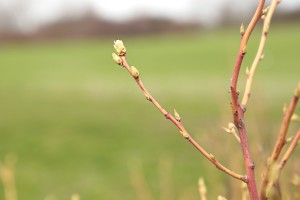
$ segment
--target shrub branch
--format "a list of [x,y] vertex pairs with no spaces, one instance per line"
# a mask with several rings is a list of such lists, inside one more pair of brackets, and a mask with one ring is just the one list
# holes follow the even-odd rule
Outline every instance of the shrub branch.
[[[299,82],[294,95],[294,96],[289,105],[284,115],[281,127],[274,147],[271,155],[269,159],[268,160],[267,165],[263,173],[261,186],[260,191],[260,196],[261,200],[266,200],[267,198],[267,192],[266,192],[268,184],[269,184],[272,168],[277,160],[283,148],[286,143],[286,137],[290,122],[300,97],[300,84]],[[292,151],[292,149],[288,149],[288,150],[282,161],[283,162],[286,158],[288,159],[290,155],[289,155],[288,151]],[[299,134],[299,130],[291,145],[290,148],[294,148],[292,145],[294,143],[295,139],[297,140]],[[285,164],[283,164],[281,168],[283,168]]]
[[[136,68],[129,65],[126,57],[126,48],[124,47],[123,42],[120,42],[120,40],[116,40],[114,45],[116,50],[119,55],[119,56],[113,53],[113,58],[116,62],[118,64],[124,67],[132,76],[137,84],[144,94],[147,100],[151,102],[160,112],[178,128],[183,137],[187,140],[202,154],[213,164],[220,170],[236,179],[246,182],[247,182],[247,179],[242,175],[236,173],[231,170],[230,170],[217,161],[213,154],[209,153],[200,146],[187,131],[184,126],[182,122],[178,113],[174,109],[174,116],[163,108],[150,93],[146,88],[143,83],[140,77],[140,74]],[[121,44],[119,48],[117,44]],[[120,49],[125,49],[124,52]]]
[[237,88],[238,79],[240,70],[244,57],[246,53],[247,43],[250,37],[253,30],[263,14],[263,9],[265,0],[260,0],[257,7],[256,11],[245,32],[244,33],[242,25],[240,30],[242,37],[239,50],[237,57],[231,81],[230,89],[232,101],[231,104],[234,123],[238,130],[240,137],[240,142],[243,154],[247,177],[248,180],[247,185],[249,191],[249,195],[251,200],[258,200],[258,194],[255,180],[254,169],[255,166],[251,156],[248,143],[246,127],[245,126],[244,117],[245,107],[239,103],[238,96],[239,98],[239,93],[236,88]]
[[281,160],[279,164],[279,169],[282,170],[282,169],[285,165],[290,157],[292,153],[296,147],[300,139],[300,130],[299,128],[289,147]]
[[[225,131],[236,136],[241,146],[245,165],[246,175],[243,176],[228,169],[218,162],[214,156],[202,148],[190,135],[185,128],[177,111],[174,108],[174,116],[163,108],[150,93],[146,88],[141,80],[139,71],[134,67],[129,65],[126,56],[126,49],[122,41],[120,40],[115,41],[114,46],[118,54],[113,53],[112,56],[116,63],[124,67],[132,76],[137,84],[144,94],[147,100],[151,102],[162,114],[178,128],[183,137],[187,140],[202,154],[213,164],[220,170],[233,177],[246,183],[249,193],[250,200],[258,200],[259,196],[257,190],[254,172],[255,165],[251,157],[247,135],[247,130],[245,125],[244,116],[247,104],[249,100],[253,83],[253,78],[259,64],[263,57],[263,53],[272,17],[278,4],[280,3],[280,0],[273,0],[270,6],[264,9],[265,0],[259,0],[256,10],[249,24],[245,30],[243,23],[240,28],[241,40],[232,75],[230,86],[231,100],[231,104],[233,119],[233,126],[238,130],[238,136],[233,129],[228,128],[224,128]],[[284,116],[283,120],[275,146],[263,174],[261,187],[260,190],[260,199],[263,200],[267,198],[266,191],[275,187],[276,191],[279,196],[281,195],[278,180],[279,174],[281,170],[287,162],[300,139],[300,128],[298,131],[291,144],[285,153],[280,163],[277,162],[280,153],[286,142],[286,137],[291,118],[295,110],[300,94],[300,84],[299,82],[294,96]],[[244,94],[241,103],[239,100],[239,92],[237,89],[238,80],[242,63],[246,53],[247,48],[247,44],[252,32],[261,18],[264,20],[262,32],[258,49],[250,69],[246,68],[247,78]],[[242,198],[246,198],[245,191]]]

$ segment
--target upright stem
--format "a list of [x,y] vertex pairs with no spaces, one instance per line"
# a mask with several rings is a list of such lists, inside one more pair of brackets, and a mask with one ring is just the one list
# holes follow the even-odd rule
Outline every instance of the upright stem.
[[[258,199],[258,195],[255,178],[254,170],[255,166],[250,154],[247,136],[247,133],[244,122],[238,129],[240,133],[240,137],[243,154],[244,160],[246,167],[247,180],[248,180],[247,184],[249,192],[250,199],[256,200]],[[243,112],[241,117],[243,118]]]
[[[231,85],[235,90],[237,85],[238,80],[238,76],[243,59],[244,56],[246,52],[246,48],[248,40],[249,39],[251,34],[257,23],[261,17],[263,12],[263,8],[265,1],[266,0],[260,0],[257,8],[255,13],[246,30],[243,36],[241,41],[240,46],[239,52],[236,60],[236,64],[234,69],[234,73],[235,72],[232,77]],[[234,75],[235,73],[237,76]]]
[[244,158],[244,162],[246,167],[247,182],[247,186],[249,191],[249,195],[251,200],[258,200],[258,194],[255,179],[254,170],[255,166],[250,153],[247,136],[247,133],[244,121],[244,116],[245,108],[240,105],[238,98],[239,93],[238,93],[236,88],[237,86],[239,74],[243,59],[246,53],[246,48],[248,40],[254,28],[261,17],[263,12],[263,7],[266,0],[260,0],[257,8],[255,13],[246,30],[242,38],[234,69],[231,81],[230,89],[231,93],[232,101],[232,111],[234,122],[240,134],[241,146]]
[[240,138],[240,142],[243,154],[244,160],[244,161],[246,168],[247,185],[249,193],[249,196],[251,200],[258,200],[258,194],[256,184],[254,171],[255,165],[251,157],[247,136],[247,133],[244,120],[244,108],[239,104],[238,99],[238,93],[231,88],[232,100],[232,105],[234,120],[234,122],[239,132]]

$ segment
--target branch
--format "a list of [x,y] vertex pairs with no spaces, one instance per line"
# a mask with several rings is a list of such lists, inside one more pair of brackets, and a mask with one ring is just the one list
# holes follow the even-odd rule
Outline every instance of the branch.
[[241,142],[240,139],[235,130],[236,126],[232,123],[228,123],[228,128],[224,127],[222,127],[224,131],[225,131],[231,135],[233,135],[239,143]]
[[132,76],[144,94],[147,100],[151,102],[160,112],[178,128],[183,137],[187,140],[202,154],[213,164],[220,170],[236,179],[246,182],[247,181],[244,176],[236,173],[223,166],[223,165],[218,162],[214,156],[203,149],[190,135],[186,130],[182,122],[181,121],[179,114],[174,110],[174,117],[161,106],[145,87],[140,77],[140,74],[136,68],[132,66],[131,68],[129,64],[128,63],[126,57],[126,49],[122,41],[118,40],[116,40],[114,46],[118,54],[119,55],[113,54],[115,53],[112,54],[113,58],[116,62],[118,64],[124,67]]
[[[289,105],[284,115],[284,116],[280,130],[273,150],[271,156],[268,160],[268,162],[263,174],[262,178],[262,182],[260,190],[260,196],[261,200],[263,200],[267,199],[266,195],[266,190],[269,182],[269,178],[271,173],[271,169],[274,164],[277,160],[281,152],[283,147],[286,143],[286,137],[290,122],[294,112],[297,104],[300,97],[300,83],[299,81],[297,88],[296,88],[294,96]],[[297,140],[297,137],[293,138],[295,139],[296,138]]]
[[231,104],[234,123],[238,130],[240,135],[241,146],[246,167],[246,171],[248,183],[247,184],[249,192],[250,200],[254,200],[258,199],[258,194],[256,186],[254,171],[255,164],[252,160],[249,148],[246,129],[244,121],[244,116],[245,108],[240,104],[238,99],[239,93],[236,89],[240,70],[242,63],[244,57],[246,53],[247,43],[254,28],[261,17],[263,13],[263,7],[266,0],[260,0],[257,9],[245,32],[242,24],[240,30],[242,37],[239,50],[237,57],[231,81],[230,89],[232,101]]
[[259,63],[263,58],[263,52],[267,38],[268,30],[266,24],[268,23],[264,23],[263,29],[260,42],[259,45],[255,58],[250,69],[250,72],[248,68],[246,70],[247,80],[245,89],[244,94],[241,105],[242,105],[245,109],[251,94],[251,90],[253,82],[253,78]]
[[266,0],[260,0],[257,8],[255,13],[246,30],[242,35],[243,35],[241,40],[239,52],[236,60],[236,64],[234,70],[234,71],[231,82],[231,88],[232,86],[235,91],[236,89],[237,84],[238,80],[238,77],[243,58],[246,53],[246,49],[247,43],[250,37],[252,32],[263,13],[263,8],[265,1]]
[[273,162],[270,166],[267,186],[266,185],[265,193],[264,197],[261,198],[265,199],[281,199],[282,197],[282,193],[280,187],[279,179],[283,168],[290,157],[296,146],[299,141],[300,137],[300,129],[299,129],[291,144],[284,155],[281,161],[277,165],[277,162]]
[[271,162],[273,162],[277,160],[282,149],[286,142],[286,137],[290,122],[292,116],[294,112],[299,99],[299,97],[295,95],[290,103],[288,108],[283,119],[283,120],[278,137],[274,148],[270,160],[271,158]]
[[292,153],[296,147],[300,139],[300,129],[298,129],[298,130],[295,137],[293,138],[292,142],[284,155],[280,163],[279,164],[279,170],[283,170],[282,169],[285,165],[290,157]]

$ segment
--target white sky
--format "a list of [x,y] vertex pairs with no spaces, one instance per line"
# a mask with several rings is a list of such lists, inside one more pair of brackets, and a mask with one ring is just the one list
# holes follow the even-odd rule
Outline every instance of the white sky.
[[[0,0],[0,13],[6,10],[13,10],[16,19],[16,23],[21,27],[27,27],[29,24],[33,27],[38,25],[56,20],[67,13],[71,16],[81,15],[84,9],[88,7],[91,9],[98,15],[107,19],[117,21],[123,21],[132,18],[144,15],[148,15],[156,17],[165,17],[181,21],[196,20],[205,25],[211,25],[217,23],[221,16],[220,12],[223,6],[229,6],[232,11],[241,11],[245,13],[238,16],[242,18],[247,17],[248,13],[253,11],[258,1],[250,0],[175,0],[121,0]],[[300,9],[300,0],[282,0],[279,9],[284,10],[293,10]],[[272,0],[267,0],[266,4],[270,3]]]

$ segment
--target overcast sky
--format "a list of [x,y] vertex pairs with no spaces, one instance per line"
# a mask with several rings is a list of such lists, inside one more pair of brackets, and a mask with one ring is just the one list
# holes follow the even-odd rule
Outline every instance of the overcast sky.
[[[226,5],[232,12],[239,11],[243,13],[238,16],[243,20],[254,8],[258,1],[250,0],[165,0],[91,0],[0,0],[0,14],[4,12],[13,12],[17,24],[21,27],[38,26],[41,24],[54,21],[67,14],[68,15],[73,17],[80,16],[87,7],[103,18],[116,21],[124,21],[135,17],[148,15],[155,17],[165,17],[180,21],[196,20],[205,25],[212,25],[217,24],[222,17],[220,11]],[[300,9],[300,0],[283,0],[279,8],[280,10],[291,11]],[[267,0],[266,4],[272,2]]]

